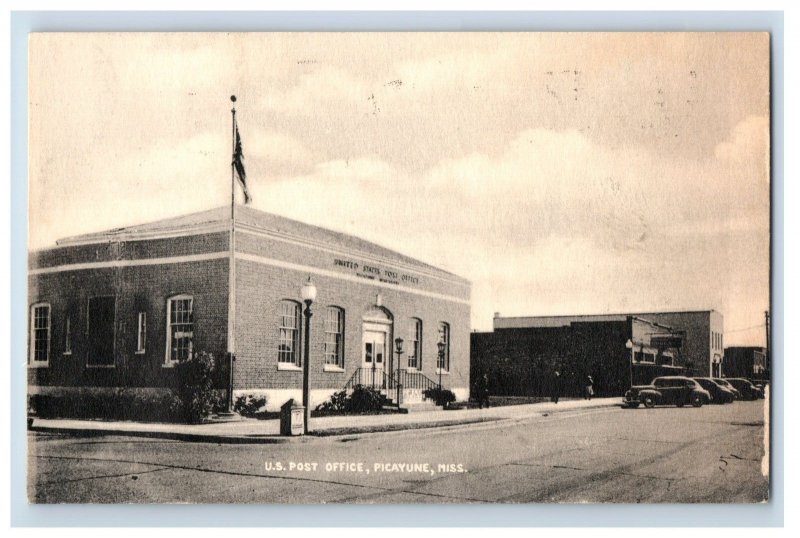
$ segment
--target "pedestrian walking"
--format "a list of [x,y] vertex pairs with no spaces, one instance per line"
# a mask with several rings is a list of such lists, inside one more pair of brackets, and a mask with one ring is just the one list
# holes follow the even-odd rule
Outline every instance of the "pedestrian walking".
[[557,404],[559,400],[561,389],[561,379],[559,371],[555,371],[553,377],[551,385],[551,393],[552,391],[551,401]]
[[484,372],[476,381],[476,394],[479,404],[479,408],[483,408],[485,404],[487,409],[490,407],[489,398],[489,382],[488,375]]
[[594,394],[593,384],[594,384],[593,380],[591,376],[587,376],[586,384],[584,390],[584,396],[586,400],[590,400]]

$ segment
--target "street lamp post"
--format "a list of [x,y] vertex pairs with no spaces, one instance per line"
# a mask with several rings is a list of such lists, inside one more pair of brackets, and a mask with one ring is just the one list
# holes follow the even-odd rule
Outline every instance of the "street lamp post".
[[403,346],[404,340],[399,337],[394,340],[395,345],[395,349],[397,356],[396,371],[397,369],[398,373],[401,368],[401,357],[403,353]]
[[437,345],[438,349],[438,360],[439,366],[438,370],[439,378],[439,389],[442,390],[442,373],[444,366],[445,349],[446,343],[440,340]]
[[397,374],[395,379],[396,389],[396,400],[398,407],[400,404],[400,397],[402,389],[400,379],[401,357],[403,353],[403,339],[399,337],[394,340],[395,345],[395,349],[397,354],[397,361],[396,370]]
[[633,349],[634,345],[631,339],[627,339],[625,346],[630,351],[629,358],[629,366],[630,386],[633,387]]
[[233,387],[233,370],[234,366],[235,356],[233,352],[228,352],[228,375],[227,384],[226,407],[225,415],[234,415]]
[[306,307],[304,313],[305,320],[304,343],[303,380],[303,386],[302,401],[304,408],[304,434],[308,434],[309,430],[310,412],[310,355],[309,351],[310,335],[310,320],[312,316],[311,306],[316,298],[317,290],[309,275],[308,281],[301,287],[301,297]]

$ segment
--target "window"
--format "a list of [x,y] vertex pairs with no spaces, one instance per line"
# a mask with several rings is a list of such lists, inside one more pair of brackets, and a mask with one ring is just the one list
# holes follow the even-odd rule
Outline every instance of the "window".
[[325,364],[344,368],[344,344],[344,312],[341,308],[335,307],[328,307],[326,311],[325,328],[325,344],[324,348],[325,358]]
[[186,295],[181,295],[169,299],[167,305],[167,350],[166,365],[173,365],[179,361],[191,358],[193,351],[193,297]]
[[281,302],[280,307],[281,309],[279,334],[279,347],[278,360],[279,364],[288,364],[300,366],[300,356],[299,352],[300,344],[299,340],[300,336],[299,330],[300,324],[300,307],[299,303],[287,300]]
[[449,371],[449,367],[450,351],[449,347],[450,341],[450,328],[448,324],[442,321],[439,326],[439,342],[445,343],[443,353],[439,353],[437,348],[437,368],[443,371]]
[[65,320],[65,331],[64,354],[69,356],[72,352],[71,345],[71,321],[68,315]]
[[410,330],[407,363],[409,369],[421,369],[422,332],[422,321],[417,318],[412,318]]
[[45,303],[41,303],[32,305],[30,316],[30,366],[48,366],[49,356],[50,330],[50,305]]
[[87,329],[87,366],[94,367],[114,367],[115,319],[115,296],[110,296],[89,297],[88,304]]
[[141,354],[145,353],[146,333],[146,312],[139,312],[137,318],[137,336],[136,353]]

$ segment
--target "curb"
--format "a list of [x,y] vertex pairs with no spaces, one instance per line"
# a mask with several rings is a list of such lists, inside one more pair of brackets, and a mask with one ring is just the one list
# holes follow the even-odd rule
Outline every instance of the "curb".
[[77,428],[41,426],[31,425],[27,431],[46,433],[73,434],[92,436],[110,435],[175,440],[190,442],[200,442],[226,444],[273,444],[302,443],[334,440],[345,437],[405,432],[410,431],[441,430],[452,428],[475,426],[507,422],[520,421],[573,411],[620,407],[619,403],[607,403],[596,406],[573,408],[562,408],[546,411],[539,411],[518,416],[504,417],[492,417],[478,422],[473,418],[454,419],[445,424],[431,425],[421,422],[403,424],[398,426],[408,426],[382,430],[370,431],[372,427],[364,427],[364,431],[357,430],[344,433],[324,434],[325,430],[319,430],[320,435],[296,436],[258,435],[254,436],[150,431],[122,430],[107,428]]
[[573,408],[567,408],[561,407],[547,411],[541,410],[523,415],[519,417],[506,417],[510,419],[538,417],[566,412],[585,410],[601,409],[617,407],[621,407],[621,404],[617,402],[610,402],[592,406]]
[[201,442],[231,444],[281,444],[300,441],[305,436],[289,437],[272,436],[254,437],[229,435],[199,434],[172,432],[118,430],[106,428],[73,428],[38,426],[34,425],[27,430],[34,432],[46,433],[77,434],[91,436],[111,435],[176,440],[191,442]]

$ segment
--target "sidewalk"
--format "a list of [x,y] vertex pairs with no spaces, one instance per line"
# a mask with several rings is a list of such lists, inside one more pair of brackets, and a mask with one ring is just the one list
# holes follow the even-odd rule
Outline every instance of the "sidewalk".
[[159,423],[121,422],[90,420],[35,419],[31,430],[39,432],[109,435],[125,435],[202,442],[235,443],[268,443],[307,442],[326,437],[428,428],[435,428],[503,421],[514,421],[566,411],[620,406],[620,397],[590,400],[563,400],[557,404],[551,402],[480,409],[445,410],[415,413],[354,416],[337,416],[312,418],[309,425],[314,434],[304,437],[284,437],[279,435],[279,419],[267,420],[245,419],[233,422],[223,422],[195,425]]

